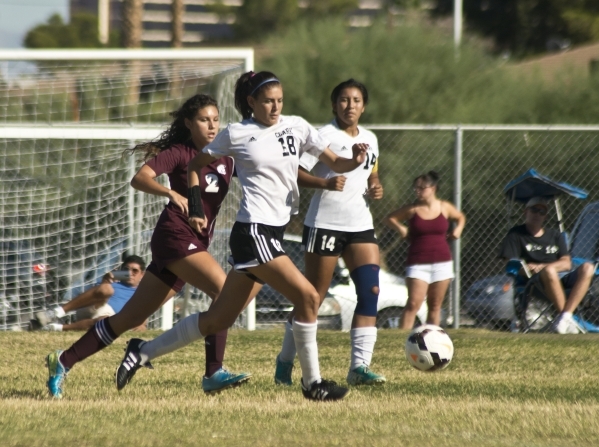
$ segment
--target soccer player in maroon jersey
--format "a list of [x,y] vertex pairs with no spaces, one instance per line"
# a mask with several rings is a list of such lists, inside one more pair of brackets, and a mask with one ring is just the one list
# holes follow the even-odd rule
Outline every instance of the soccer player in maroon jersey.
[[[68,349],[64,351],[58,350],[47,355],[47,364],[49,371],[48,388],[52,396],[62,398],[64,378],[74,365],[109,345],[124,332],[140,325],[165,302],[172,298],[188,282],[215,300],[221,290],[227,274],[207,251],[214,228],[214,224],[220,205],[227,193],[234,168],[234,160],[229,157],[221,157],[202,169],[200,182],[204,209],[209,224],[200,232],[194,231],[188,223],[187,176],[187,166],[200,150],[214,139],[219,130],[219,113],[216,101],[210,96],[199,94],[187,100],[180,109],[172,113],[174,119],[169,127],[157,140],[138,145],[127,151],[133,154],[142,152],[146,161],[130,182],[133,187],[144,192],[169,198],[169,202],[158,219],[151,241],[152,259],[144,277],[133,296],[120,312],[113,316],[99,321],[84,335]],[[222,366],[227,335],[226,329],[206,338],[206,373],[202,382],[204,392],[212,393],[240,384],[250,379],[249,373],[236,374],[225,370]],[[156,182],[155,177],[168,173],[171,190]]]

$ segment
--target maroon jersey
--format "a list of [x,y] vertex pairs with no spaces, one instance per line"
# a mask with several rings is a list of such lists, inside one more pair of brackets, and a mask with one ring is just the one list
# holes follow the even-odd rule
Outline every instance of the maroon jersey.
[[[229,157],[222,157],[202,169],[200,175],[200,183],[203,207],[207,221],[207,227],[202,232],[199,238],[207,238],[206,247],[212,237],[215,221],[221,205],[228,191],[234,168],[234,160]],[[187,197],[188,190],[187,175],[189,162],[199,153],[190,140],[187,144],[178,144],[166,150],[161,151],[158,155],[146,163],[157,175],[167,174],[170,182],[170,188],[182,196]],[[170,211],[181,216],[170,223],[180,226],[183,221],[185,226],[190,228],[186,217],[175,204],[169,202],[166,207],[165,212]]]

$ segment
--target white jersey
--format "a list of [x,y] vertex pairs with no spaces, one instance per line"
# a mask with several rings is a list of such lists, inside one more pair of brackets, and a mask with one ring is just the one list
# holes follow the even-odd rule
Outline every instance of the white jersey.
[[302,118],[297,116],[281,116],[278,123],[269,127],[258,123],[251,118],[238,123],[230,124],[202,151],[216,158],[231,156],[235,159],[236,172],[242,187],[242,198],[236,220],[245,223],[258,223],[274,226],[282,226],[287,224],[291,214],[297,214],[299,205],[299,192],[297,181],[300,155],[308,152],[317,158],[330,144],[317,130]]
[[300,165],[314,175],[318,177],[327,179],[339,175],[345,176],[346,180],[343,192],[318,189],[314,194],[304,222],[309,227],[351,232],[358,232],[373,229],[373,221],[368,202],[365,194],[368,188],[368,179],[376,166],[379,154],[377,137],[373,133],[358,125],[358,133],[357,137],[352,137],[338,127],[335,119],[333,122],[320,129],[320,134],[331,142],[330,149],[340,157],[352,158],[352,146],[357,143],[365,143],[369,145],[365,162],[359,167],[350,172],[342,174],[337,174],[317,159],[308,154],[301,155]]

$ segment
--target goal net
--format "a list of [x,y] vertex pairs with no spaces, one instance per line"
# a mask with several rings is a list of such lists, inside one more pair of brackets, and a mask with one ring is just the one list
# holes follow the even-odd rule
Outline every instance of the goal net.
[[[238,120],[233,104],[233,85],[240,73],[253,68],[253,51],[245,49],[163,51],[140,50],[72,51],[0,51],[0,216],[0,330],[24,329],[35,311],[69,300],[99,280],[104,273],[119,266],[124,253],[137,254],[150,261],[149,240],[158,216],[164,207],[165,199],[141,193],[130,187],[128,183],[142,162],[123,154],[123,150],[143,141],[154,140],[171,120],[169,113],[179,107],[185,99],[199,92],[213,95],[219,101],[222,123]],[[185,313],[206,309],[209,301],[196,291],[190,289],[174,300],[174,305],[151,317],[150,328],[167,328]],[[233,224],[240,192],[233,186],[221,213],[212,251],[225,267],[226,232]],[[158,181],[168,182],[163,175]]]

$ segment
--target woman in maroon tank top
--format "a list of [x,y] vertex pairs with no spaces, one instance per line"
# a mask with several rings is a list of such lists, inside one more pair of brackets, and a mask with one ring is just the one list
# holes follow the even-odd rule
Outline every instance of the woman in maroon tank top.
[[[448,240],[454,240],[460,237],[466,222],[465,216],[452,204],[437,197],[439,175],[432,170],[427,173],[419,176],[412,182],[417,199],[412,203],[408,204],[389,214],[385,219],[385,224],[400,234],[402,238],[409,240],[406,275],[406,281],[408,289],[408,300],[401,319],[401,329],[411,329],[414,325],[417,313],[426,297],[428,307],[427,324],[440,325],[441,306],[450,283],[454,276],[452,258]],[[452,221],[456,223],[453,230],[450,225]]]

